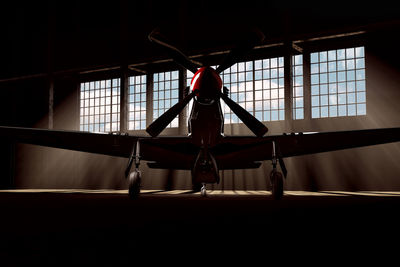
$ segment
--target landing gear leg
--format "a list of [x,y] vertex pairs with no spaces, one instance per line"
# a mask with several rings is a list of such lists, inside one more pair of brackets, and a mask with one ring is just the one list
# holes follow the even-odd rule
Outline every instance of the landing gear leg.
[[201,196],[206,197],[207,195],[206,184],[204,183],[202,183],[201,194]]
[[272,195],[273,199],[278,200],[280,200],[283,196],[283,178],[282,173],[280,173],[277,169],[277,159],[275,142],[273,140],[272,145],[272,161],[273,169],[270,174],[271,190]]
[[137,198],[138,197],[140,193],[141,183],[141,172],[139,171],[140,159],[140,145],[138,140],[133,151],[128,164],[128,168],[125,172],[129,172],[130,167],[133,161],[135,164],[135,170],[130,173],[128,179],[129,184],[129,188],[128,192],[131,199]]
[[270,176],[271,187],[272,195],[273,199],[278,200],[280,200],[283,196],[283,177],[281,173],[275,170],[272,170]]

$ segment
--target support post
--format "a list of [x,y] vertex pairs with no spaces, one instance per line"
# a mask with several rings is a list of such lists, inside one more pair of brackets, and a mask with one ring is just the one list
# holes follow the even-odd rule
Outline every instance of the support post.
[[120,25],[119,32],[120,48],[120,52],[121,76],[120,74],[121,79],[120,84],[120,132],[127,132],[128,128],[128,109],[127,105],[128,101],[128,90],[129,80],[127,59],[128,49],[128,40],[127,42],[129,31],[129,14],[128,12],[129,8],[129,4],[127,0],[120,1]]
[[304,119],[306,120],[310,120],[311,118],[311,87],[310,60],[310,54],[308,50],[309,49],[304,49],[303,52],[303,82],[304,102]]
[[53,73],[54,69],[54,62],[55,46],[54,42],[56,29],[55,26],[55,5],[53,2],[49,2],[48,5],[49,12],[48,21],[48,26],[47,31],[48,29],[47,40],[47,67],[48,89],[49,89],[48,94],[48,129],[54,129],[54,77]]
[[49,88],[48,95],[48,129],[53,129],[54,127],[54,79],[52,75],[49,75],[48,84],[48,90]]
[[148,127],[153,121],[153,82],[154,84],[153,77],[153,73],[148,73],[146,76],[146,82],[147,80],[146,87],[146,127]]
[[291,42],[287,42],[285,45],[284,68],[284,81],[285,109],[285,116],[286,128],[289,132],[293,130],[293,78],[292,71],[293,73],[292,54],[293,56]]
[[127,104],[128,100],[127,98],[128,96],[129,84],[129,80],[127,66],[123,64],[121,71],[120,95],[120,132],[127,132],[128,128],[128,114],[128,108]]
[[[179,117],[179,135],[183,135],[187,134],[188,130],[187,121],[187,117],[188,105],[186,105],[186,107],[180,112]],[[179,70],[179,101],[181,101],[184,97],[184,93],[186,86],[186,81],[187,77],[186,70],[187,69],[181,68]]]
[[81,129],[80,119],[81,113],[81,103],[80,101],[82,96],[81,95],[81,82],[80,78],[78,74],[75,74],[73,77],[73,81],[75,85],[75,89],[74,92],[76,101],[75,110],[76,114],[75,119],[76,117],[74,124],[75,130],[78,130],[83,131],[83,129]]

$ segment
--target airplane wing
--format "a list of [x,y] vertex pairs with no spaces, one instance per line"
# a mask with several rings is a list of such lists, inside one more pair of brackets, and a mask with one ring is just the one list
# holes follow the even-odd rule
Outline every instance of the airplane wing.
[[0,138],[11,140],[22,143],[72,150],[122,157],[129,157],[133,146],[139,137],[109,134],[93,133],[74,131],[52,130],[31,128],[9,127],[2,127],[0,129]]
[[400,141],[400,128],[387,128],[385,129],[378,129],[347,131],[301,134],[281,135],[261,137],[229,136],[225,137],[222,142],[213,149],[212,152],[218,162],[220,163],[221,169],[228,169],[232,166],[242,165],[251,167],[255,162],[265,160],[270,160],[272,156],[272,141],[275,141],[278,156],[282,158],[337,150],[367,146],[387,143]]
[[131,154],[134,146],[139,139],[141,147],[141,157],[143,160],[150,161],[157,165],[161,161],[163,166],[168,166],[171,168],[186,169],[190,164],[192,159],[198,154],[198,149],[191,144],[191,139],[187,137],[161,137],[157,138],[133,136],[121,134],[110,134],[94,133],[74,131],[52,130],[43,129],[12,127],[4,127],[0,126],[0,137],[4,140],[11,140],[22,143],[86,152],[122,157],[128,158]]
[[[29,144],[93,153],[129,158],[136,141],[140,140],[142,160],[149,161],[148,165],[152,168],[179,169],[190,169],[199,150],[192,142],[190,137],[159,137],[155,138],[124,135],[93,133],[84,132],[11,127],[0,127],[0,137],[4,139]],[[260,166],[259,161],[270,160],[272,156],[272,142],[274,141],[276,145],[278,156],[282,158],[352,148],[400,141],[400,128],[378,129],[334,132],[286,135],[279,135],[262,137],[248,136],[225,136],[218,145],[209,150],[217,160],[219,169],[231,169],[256,168]]]

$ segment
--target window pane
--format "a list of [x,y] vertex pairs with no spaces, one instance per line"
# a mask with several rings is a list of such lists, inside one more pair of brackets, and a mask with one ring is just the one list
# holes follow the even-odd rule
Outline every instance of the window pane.
[[145,129],[146,123],[146,75],[138,75],[136,76],[131,76],[129,79],[129,88],[133,88],[136,89],[132,91],[130,90],[128,94],[128,98],[130,103],[128,106],[128,130],[141,130]]
[[[264,121],[277,120],[284,120],[284,112],[284,71],[283,67],[284,62],[283,57],[244,62],[239,62],[223,72],[221,76],[223,83],[229,90],[230,98],[237,102],[252,114]],[[225,105],[223,104],[224,119],[225,123],[235,123],[240,122],[236,115]],[[299,77],[294,81],[299,87],[296,92],[302,97],[302,69],[300,65],[295,70]],[[294,61],[302,63],[302,55],[296,57]],[[272,105],[270,101],[261,101],[273,98]],[[271,110],[275,110],[272,115]]]
[[[172,107],[172,105],[178,101],[179,85],[179,71],[171,71],[167,72],[154,73],[153,77],[153,84],[154,88],[158,88],[158,94],[154,93],[153,96],[153,118],[154,120],[163,114],[167,110]],[[178,127],[178,120],[176,117],[167,127],[169,128]],[[187,84],[190,85],[190,82],[193,75],[188,73],[187,80]],[[140,122],[137,127],[143,127],[141,126],[145,123]]]
[[310,57],[311,61],[311,92],[312,118],[347,116],[366,115],[365,72],[365,68],[364,47],[359,47],[355,48],[350,48],[326,51],[315,53],[311,53]]
[[[115,119],[115,123],[114,127],[115,131],[119,131],[119,117],[120,87],[120,78],[114,79],[93,81],[85,83],[81,83],[80,106],[80,115],[84,116],[80,121],[80,128],[82,131],[107,132],[113,130],[108,126],[103,123],[106,122],[110,122],[112,115]],[[111,110],[113,110],[113,114],[111,114]],[[103,97],[108,96],[110,97]]]
[[[293,56],[292,60],[293,64],[293,69],[292,73],[293,77],[293,97],[292,101],[293,105],[293,119],[297,120],[300,119],[304,119],[303,94],[303,60],[302,55],[295,55],[297,56]],[[317,68],[315,69],[318,69],[318,65]]]

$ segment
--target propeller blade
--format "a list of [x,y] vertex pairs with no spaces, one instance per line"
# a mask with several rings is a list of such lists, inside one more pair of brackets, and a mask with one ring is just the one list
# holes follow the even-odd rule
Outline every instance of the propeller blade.
[[197,69],[203,65],[198,62],[192,61],[177,48],[169,43],[166,39],[166,38],[161,35],[160,30],[156,27],[148,36],[149,40],[160,45],[164,47],[168,50],[168,52],[174,61],[185,68],[189,70],[193,73],[196,73]]
[[262,42],[265,38],[265,36],[261,31],[254,29],[251,33],[251,35],[232,49],[228,55],[225,58],[221,65],[220,64],[216,70],[217,74],[222,72],[236,63],[247,53],[251,50],[258,44]]
[[167,126],[183,109],[189,102],[194,96],[195,94],[192,92],[183,99],[169,109],[157,119],[147,127],[146,131],[153,137],[155,137],[159,135]]
[[238,104],[231,99],[225,94],[221,94],[221,97],[224,101],[229,107],[239,118],[257,137],[262,137],[268,130],[268,128],[262,123],[247,111]]

